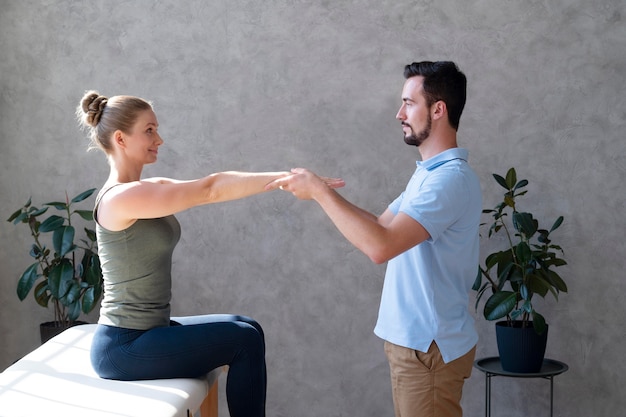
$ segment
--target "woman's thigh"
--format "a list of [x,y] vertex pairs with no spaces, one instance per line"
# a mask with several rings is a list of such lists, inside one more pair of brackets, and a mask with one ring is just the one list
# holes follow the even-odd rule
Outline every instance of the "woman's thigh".
[[174,320],[181,324],[168,327],[157,328],[141,332],[103,327],[105,331],[96,333],[96,349],[91,353],[100,376],[116,379],[151,379],[201,376],[218,367],[231,364],[242,357],[255,362],[264,362],[264,343],[262,331],[257,323],[250,319],[239,316],[222,315],[175,318]]

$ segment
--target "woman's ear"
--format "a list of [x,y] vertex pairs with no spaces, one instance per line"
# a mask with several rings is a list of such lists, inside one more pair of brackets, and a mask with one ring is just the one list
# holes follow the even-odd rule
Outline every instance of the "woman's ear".
[[113,137],[115,145],[122,147],[125,147],[125,141],[123,132],[120,130],[116,130],[114,133],[114,137]]

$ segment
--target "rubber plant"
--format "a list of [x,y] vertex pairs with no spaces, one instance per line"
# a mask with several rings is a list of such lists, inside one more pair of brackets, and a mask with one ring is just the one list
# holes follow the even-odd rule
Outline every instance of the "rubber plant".
[[563,216],[559,216],[549,229],[540,228],[539,223],[532,213],[519,211],[517,205],[517,199],[527,193],[528,180],[524,179],[518,181],[515,168],[510,168],[505,177],[493,173],[494,180],[505,190],[502,201],[492,209],[486,209],[482,212],[492,216],[494,222],[489,226],[488,237],[503,233],[505,237],[506,247],[487,255],[484,264],[479,266],[473,289],[477,291],[476,306],[477,311],[481,297],[487,296],[482,315],[488,320],[493,321],[506,317],[506,321],[520,320],[525,327],[531,323],[538,335],[546,330],[546,319],[534,309],[533,296],[538,295],[544,298],[550,292],[558,302],[559,293],[567,291],[567,285],[554,269],[567,263],[561,256],[564,254],[561,247],[552,242],[551,235],[563,222]]
[[[101,297],[103,289],[100,261],[97,252],[96,234],[94,230],[84,227],[85,236],[76,242],[76,231],[72,221],[76,215],[89,222],[93,221],[92,210],[75,209],[74,205],[90,197],[96,189],[92,188],[81,193],[70,200],[66,192],[65,201],[46,202],[41,209],[31,204],[31,199],[23,206],[12,214],[7,221],[28,226],[33,242],[29,249],[30,256],[36,260],[27,267],[17,282],[17,295],[22,302],[34,286],[34,298],[39,305],[47,308],[51,303],[54,309],[54,321],[56,326],[66,328],[78,318],[82,312],[86,314],[92,311]],[[48,210],[53,206],[59,214],[49,214]]]

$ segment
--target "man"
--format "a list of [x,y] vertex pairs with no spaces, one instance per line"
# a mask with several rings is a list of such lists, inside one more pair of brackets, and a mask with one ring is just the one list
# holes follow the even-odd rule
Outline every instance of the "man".
[[419,62],[405,66],[401,106],[396,116],[401,123],[406,144],[417,147],[422,157],[404,192],[378,217],[348,202],[313,173],[301,168],[292,170],[293,175],[275,180],[268,188],[280,187],[301,199],[312,199],[317,201],[339,230],[349,241],[376,263],[388,262],[375,334],[385,340],[385,351],[389,362],[395,412],[396,417],[449,417],[462,415],[460,403],[464,380],[470,376],[478,338],[468,306],[470,290],[477,270],[479,253],[479,226],[482,202],[479,180],[467,162],[468,151],[458,147],[456,138],[460,117],[466,101],[466,78],[453,62]]

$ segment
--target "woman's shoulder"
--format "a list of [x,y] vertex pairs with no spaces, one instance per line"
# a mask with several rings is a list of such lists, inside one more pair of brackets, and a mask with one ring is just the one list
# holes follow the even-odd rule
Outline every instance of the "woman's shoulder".
[[113,182],[115,181],[108,182],[103,186],[99,194],[99,198],[106,194],[109,199],[129,191],[144,187],[152,187],[159,184],[169,184],[176,183],[179,181],[168,178],[160,177],[149,178],[126,182]]
[[143,179],[138,182],[142,182],[152,184],[175,184],[183,182],[185,181],[183,181],[175,179],[163,177],[153,177],[149,178]]

